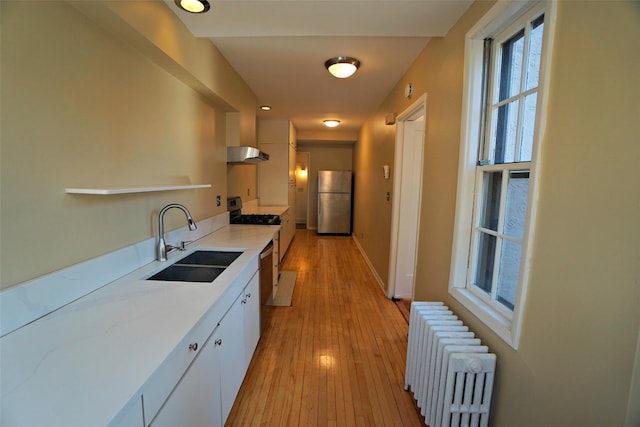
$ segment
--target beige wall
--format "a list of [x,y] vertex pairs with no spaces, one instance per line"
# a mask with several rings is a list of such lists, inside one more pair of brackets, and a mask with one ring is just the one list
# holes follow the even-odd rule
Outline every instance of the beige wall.
[[245,165],[227,165],[227,188],[228,196],[240,196],[244,202],[256,199],[257,195],[257,165],[247,164]]
[[[87,1],[97,8],[88,19],[83,8],[77,9],[66,2],[3,2],[1,6],[2,67],[1,120],[1,287],[5,288],[157,235],[157,213],[162,206],[174,202],[188,206],[196,221],[226,212],[226,205],[215,207],[216,194],[226,199],[225,113],[230,109],[255,102],[255,97],[246,87],[231,94],[216,95],[217,86],[208,81],[198,83],[193,70],[174,68],[168,71],[169,56],[158,53],[159,45],[147,42],[137,29],[130,27],[101,3]],[[155,32],[161,43],[170,43],[168,35],[181,32],[182,45],[176,44],[176,52],[184,53],[197,46],[201,57],[217,57],[218,53],[210,43],[204,47],[194,38],[190,41],[184,27],[161,2],[115,2],[124,14],[144,7],[144,22],[162,29]],[[65,187],[165,185],[190,183],[213,184],[211,189],[110,196],[66,195]],[[242,86],[229,66],[215,66],[219,86],[228,78],[234,87]],[[166,230],[186,225],[180,213],[167,214]]]
[[[221,107],[225,110],[240,113],[232,120],[239,128],[230,135],[239,139],[238,144],[256,145],[256,115],[257,101],[252,91],[230,65],[219,51],[205,38],[195,38],[164,2],[140,0],[116,1],[97,1],[76,1],[70,2],[88,17],[108,30],[110,34],[121,39],[140,50],[149,58],[181,81]],[[238,145],[235,141],[231,145]]]
[[388,99],[393,97],[392,93],[375,115],[368,119],[360,132],[358,141],[354,146],[354,178],[355,182],[354,199],[354,228],[353,233],[380,277],[386,284],[389,268],[389,250],[390,240],[392,199],[388,200],[386,196],[388,191],[392,196],[393,178],[385,180],[383,175],[382,166],[386,164],[393,165],[395,126],[385,126],[385,115],[398,107]]
[[558,2],[557,26],[550,83],[548,123],[544,139],[536,236],[531,263],[531,277],[519,351],[514,351],[447,294],[456,190],[463,70],[464,34],[492,4],[477,1],[444,39],[433,39],[362,130],[354,154],[356,181],[356,233],[378,273],[386,282],[389,240],[386,228],[377,228],[375,216],[390,217],[390,208],[371,216],[369,209],[385,190],[375,177],[379,164],[393,162],[393,135],[380,125],[386,112],[402,112],[411,102],[402,98],[402,88],[410,81],[416,94],[428,93],[422,204],[416,292],[418,300],[445,300],[498,355],[498,374],[493,425],[497,427],[639,426],[638,373],[632,383],[640,326],[640,195],[638,191],[640,151],[640,84],[640,9],[637,2],[573,2]]
[[316,229],[317,227],[317,209],[317,174],[318,170],[353,170],[352,158],[353,149],[351,144],[341,143],[333,143],[329,141],[318,141],[314,142],[298,142],[297,151],[309,153],[309,165],[307,194],[309,198],[308,210],[309,214],[309,220],[307,224],[307,228]]

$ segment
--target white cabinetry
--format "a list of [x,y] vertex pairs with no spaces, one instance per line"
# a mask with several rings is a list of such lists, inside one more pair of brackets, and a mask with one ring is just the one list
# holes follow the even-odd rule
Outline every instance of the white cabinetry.
[[280,245],[280,249],[279,253],[281,261],[293,238],[295,233],[295,220],[291,216],[291,208],[280,215],[281,222]]
[[232,408],[235,397],[239,389],[243,379],[245,370],[244,365],[244,335],[243,308],[241,302],[243,298],[241,294],[221,321],[217,335],[219,342],[218,354],[220,366],[220,379],[219,386],[222,391],[221,398],[222,425],[223,425]]
[[221,426],[222,415],[221,410],[220,366],[216,358],[216,345],[218,328],[214,334],[207,340],[202,349],[168,398],[151,424],[154,427],[199,426]]
[[245,343],[244,347],[245,353],[245,366],[243,376],[245,375],[254,353],[259,340],[261,331],[260,326],[260,292],[259,273],[251,281],[244,291],[244,296],[246,303],[243,307],[243,315],[244,325]]
[[289,178],[288,174],[289,162],[289,145],[285,144],[267,143],[259,143],[259,148],[270,156],[268,161],[263,161],[258,164],[258,191],[259,201],[261,206],[270,205],[280,206],[289,204],[288,194],[289,186]]
[[232,407],[250,363],[260,336],[260,319],[259,274],[256,274],[242,292],[220,323],[219,346],[221,403],[222,413],[222,424],[224,425]]
[[141,395],[138,394],[132,398],[125,406],[107,425],[109,427],[139,427],[144,426],[143,412]]
[[[223,426],[230,412],[260,337],[259,317],[260,313],[259,286],[259,274],[256,273],[238,296],[201,347],[195,347],[196,340],[190,344],[189,350],[196,354],[192,362],[173,387],[169,385],[170,393],[157,412],[153,401],[158,399],[156,387],[171,377],[175,372],[176,364],[168,365],[155,374],[153,380],[148,383],[143,392],[146,423],[153,427],[198,426]],[[161,390],[166,390],[166,386],[157,387]],[[168,368],[173,372],[165,372]]]
[[258,196],[262,206],[274,205],[279,206],[284,205],[289,206],[289,212],[281,215],[282,223],[282,231],[280,237],[280,243],[279,260],[283,258],[295,233],[295,222],[291,217],[290,212],[295,212],[296,181],[295,173],[296,151],[297,146],[295,129],[290,121],[283,119],[274,119],[270,120],[259,120],[258,125],[258,141],[260,149],[270,155],[269,161],[258,163]]
[[274,287],[278,284],[279,273],[280,255],[280,231],[274,234],[273,241],[274,246],[273,253],[273,279],[274,291],[273,295],[275,298],[275,293],[278,290]]
[[202,351],[204,344],[208,339],[218,322],[214,319],[212,323],[208,324],[201,322],[187,335],[169,355],[144,385],[142,394],[143,400],[143,406],[145,421],[147,425],[154,419],[176,385],[180,383],[181,379],[200,351]]

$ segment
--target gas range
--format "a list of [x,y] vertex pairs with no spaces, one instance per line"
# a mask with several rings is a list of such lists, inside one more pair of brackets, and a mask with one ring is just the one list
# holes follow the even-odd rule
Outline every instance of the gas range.
[[230,224],[240,224],[263,225],[280,225],[280,219],[278,215],[266,214],[242,214],[234,216],[230,216]]
[[231,197],[227,199],[227,206],[230,216],[230,223],[233,224],[267,225],[280,225],[281,221],[279,215],[269,214],[242,214],[242,201],[240,197]]

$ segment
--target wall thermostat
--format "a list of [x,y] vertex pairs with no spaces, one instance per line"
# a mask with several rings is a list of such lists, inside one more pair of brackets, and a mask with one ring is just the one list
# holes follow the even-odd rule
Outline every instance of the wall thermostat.
[[411,98],[413,94],[413,88],[411,84],[407,84],[405,88],[405,97],[409,99],[411,99]]

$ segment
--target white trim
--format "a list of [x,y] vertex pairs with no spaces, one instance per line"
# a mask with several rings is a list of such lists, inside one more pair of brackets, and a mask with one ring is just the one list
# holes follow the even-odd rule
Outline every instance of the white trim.
[[[62,269],[12,287],[0,292],[0,336],[3,336],[54,311],[155,260],[155,251],[157,236],[112,252]],[[197,240],[229,224],[229,214],[225,213],[197,222],[198,229],[192,232],[186,226],[166,233],[166,238],[170,241],[178,241]]]
[[356,234],[352,234],[352,238],[369,268],[375,279],[383,292],[385,292],[385,288],[384,283],[378,274],[363,248],[355,235]]
[[515,343],[514,348],[517,348],[519,340],[524,311],[530,273],[532,248],[534,239],[528,236],[533,236],[536,222],[537,207],[539,196],[538,173],[540,169],[540,161],[542,149],[542,143],[545,138],[549,94],[551,85],[549,79],[554,42],[557,5],[556,1],[545,2],[545,14],[543,44],[544,53],[541,57],[538,98],[538,106],[536,114],[536,121],[537,125],[533,135],[534,144],[532,155],[532,160],[535,166],[530,169],[530,181],[534,184],[530,187],[528,205],[528,218],[526,218],[527,230],[525,230],[526,242],[523,246],[522,261],[524,267],[521,272],[522,277],[517,292],[516,299],[517,303],[514,309],[513,322],[516,326],[512,331],[512,339]]
[[[553,35],[555,26],[556,2],[519,2],[499,0],[476,24],[466,35],[461,140],[459,159],[459,175],[457,191],[451,268],[450,273],[449,293],[513,348],[517,350],[522,324],[529,274],[539,187],[536,182],[540,164],[539,160],[546,122],[546,113],[548,105],[550,59],[553,52]],[[475,196],[476,168],[479,146],[480,102],[482,90],[481,72],[483,39],[494,35],[511,21],[526,14],[534,8],[544,9],[545,18],[544,25],[543,54],[541,59],[536,124],[532,157],[526,223],[522,248],[520,277],[512,316],[507,316],[466,288],[472,240],[474,203],[478,203]]]
[[[402,185],[402,169],[404,148],[405,126],[404,122],[422,116],[425,122],[425,134],[426,132],[427,110],[427,94],[424,93],[410,106],[397,116],[396,121],[396,132],[394,158],[394,174],[392,211],[391,234],[388,281],[385,293],[388,298],[394,297],[396,284],[398,246],[398,238],[400,227],[401,218],[400,207],[401,201],[400,197]],[[418,219],[420,215],[422,192],[422,181],[418,183],[413,183],[418,185]],[[423,134],[422,145],[423,158],[421,159],[420,170],[423,171],[423,163],[425,138]],[[419,219],[416,228],[416,236],[419,236]],[[417,261],[417,241],[416,239],[416,263]],[[414,282],[416,266],[414,262]],[[415,282],[413,287],[415,291]]]

